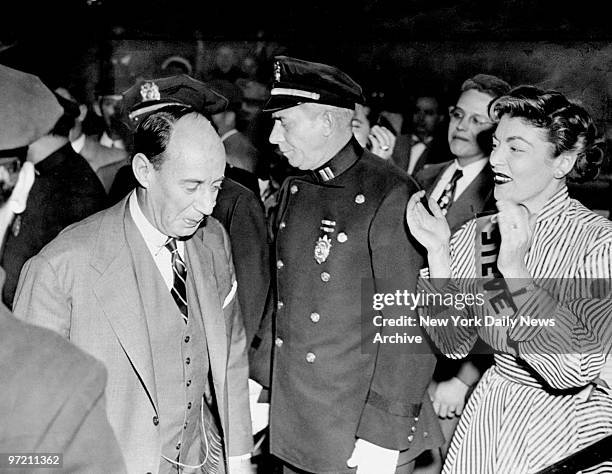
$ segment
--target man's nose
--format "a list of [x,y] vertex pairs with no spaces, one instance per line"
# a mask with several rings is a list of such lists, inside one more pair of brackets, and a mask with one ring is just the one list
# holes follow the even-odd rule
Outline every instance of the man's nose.
[[282,134],[280,128],[280,122],[276,121],[270,134],[269,141],[272,144],[277,144],[281,142],[282,140]]
[[204,215],[211,215],[216,204],[217,191],[208,190],[204,190],[199,194],[194,202],[194,208],[200,213]]

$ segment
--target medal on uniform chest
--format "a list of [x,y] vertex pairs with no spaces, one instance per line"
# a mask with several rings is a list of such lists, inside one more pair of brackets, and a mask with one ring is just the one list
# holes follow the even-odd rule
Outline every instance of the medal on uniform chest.
[[314,251],[314,256],[315,260],[319,265],[326,261],[329,255],[332,245],[331,240],[328,235],[324,235],[317,240]]
[[332,241],[328,234],[335,232],[336,222],[332,220],[322,219],[320,229],[321,230],[326,233],[317,240],[314,251],[314,256],[315,260],[319,265],[326,261],[329,255],[332,245]]

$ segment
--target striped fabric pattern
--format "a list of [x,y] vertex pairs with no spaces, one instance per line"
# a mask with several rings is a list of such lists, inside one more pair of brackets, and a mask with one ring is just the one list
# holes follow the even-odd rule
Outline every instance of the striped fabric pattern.
[[[600,295],[592,288],[575,288],[580,295],[555,307],[554,317],[558,325],[552,338],[549,331],[530,328],[518,338],[507,327],[452,328],[428,332],[438,347],[450,357],[465,356],[479,336],[496,350],[495,364],[485,373],[469,400],[453,437],[443,470],[444,474],[483,473],[534,473],[612,432],[612,396],[608,390],[594,383],[606,362],[604,351],[609,351],[610,331],[612,313],[609,284]],[[557,277],[555,284],[562,286],[564,281],[596,278],[610,281],[612,277],[612,222],[590,211],[567,195],[567,189],[563,188],[551,198],[537,218],[532,245],[526,258],[526,264],[536,283]],[[470,221],[452,236],[451,257],[453,278],[475,278],[475,221]],[[557,354],[559,344],[571,345],[577,353]],[[609,462],[587,472],[612,472],[612,462]],[[509,339],[523,341],[518,343],[520,358],[508,343]],[[423,280],[422,289],[431,290],[431,286]],[[548,289],[552,292],[561,292],[560,288]]]
[[184,262],[179,253],[175,238],[169,238],[169,239],[165,246],[170,252],[174,278],[173,279],[173,286],[171,290],[171,293],[182,315],[184,322],[187,323],[188,313],[186,290],[186,282],[187,270]]

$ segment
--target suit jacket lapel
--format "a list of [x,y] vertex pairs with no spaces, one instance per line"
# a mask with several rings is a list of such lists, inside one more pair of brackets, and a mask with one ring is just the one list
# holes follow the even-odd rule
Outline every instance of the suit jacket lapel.
[[122,348],[142,383],[156,411],[158,411],[151,348],[147,323],[140,297],[127,235],[126,220],[131,219],[126,204],[127,198],[109,210],[100,227],[101,231],[90,264],[102,273],[93,290],[105,315],[108,319]]
[[224,316],[214,274],[214,262],[212,253],[205,243],[203,237],[205,230],[200,229],[192,238],[186,241],[185,249],[188,274],[187,279],[187,292],[190,317],[200,317],[203,322],[205,331],[210,363],[210,367],[213,377],[218,406],[223,408],[228,345]]

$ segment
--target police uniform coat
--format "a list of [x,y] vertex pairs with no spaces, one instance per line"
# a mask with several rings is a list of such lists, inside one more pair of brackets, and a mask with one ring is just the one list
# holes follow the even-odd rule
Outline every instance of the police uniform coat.
[[[130,218],[126,197],[116,205],[68,228],[24,266],[16,296],[14,308],[16,317],[53,329],[103,362],[109,373],[107,395],[109,420],[125,455],[128,472],[158,472],[161,456],[161,445],[157,393],[145,303],[149,295],[140,293],[131,252],[128,245],[127,223]],[[246,355],[245,335],[235,294],[235,280],[229,241],[223,227],[211,217],[205,228],[201,228],[185,244],[185,259],[188,267],[187,292],[190,318],[202,318],[209,352],[209,361],[225,444],[226,455],[240,455],[250,452],[252,445],[247,382],[248,365]]]
[[[0,453],[59,453],[63,455],[63,472],[100,474],[111,472],[120,474],[125,472],[125,465],[117,441],[106,417],[104,391],[106,384],[106,372],[102,364],[53,332],[18,320],[0,302],[0,405]],[[0,268],[0,280],[4,280],[4,273]],[[13,467],[10,472],[25,472]],[[33,466],[26,466],[29,473]]]
[[[283,186],[276,241],[277,301],[271,385],[270,451],[291,465],[309,472],[326,473],[351,473],[345,464],[352,452],[356,438],[361,438],[383,447],[402,451],[399,464],[415,458],[423,450],[439,446],[443,439],[426,390],[434,369],[435,359],[428,345],[420,355],[410,348],[403,350],[381,344],[376,352],[362,353],[362,279],[392,279],[399,287],[414,291],[422,259],[409,240],[405,219],[405,209],[409,196],[418,189],[415,183],[392,164],[362,149],[352,138],[343,149],[319,170],[306,176],[289,178]],[[384,313],[386,318],[407,314],[407,309],[394,307]],[[321,241],[332,242],[327,254]],[[318,261],[315,257],[315,246],[318,250]]]

